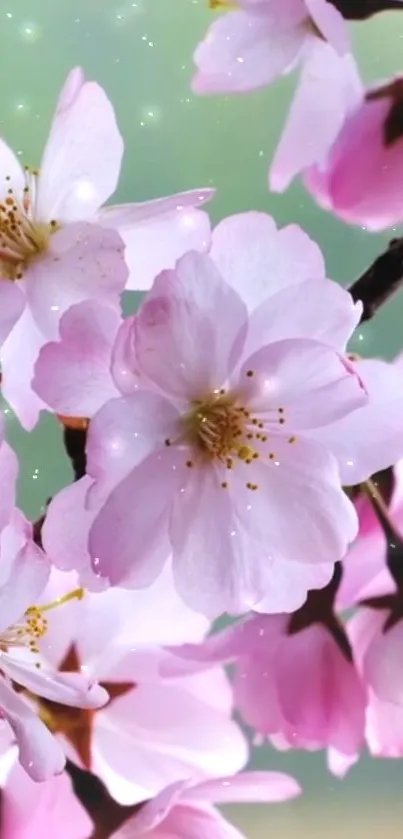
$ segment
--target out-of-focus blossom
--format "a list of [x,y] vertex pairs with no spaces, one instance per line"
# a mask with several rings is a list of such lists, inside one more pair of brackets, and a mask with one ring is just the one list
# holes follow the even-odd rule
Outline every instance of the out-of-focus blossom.
[[[235,702],[245,721],[255,730],[266,737],[277,749],[286,750],[296,748],[309,750],[328,749],[329,768],[337,775],[342,775],[356,761],[364,739],[365,693],[340,626],[326,626],[319,618],[298,631],[294,631],[288,615],[265,616],[252,616],[241,623],[207,639],[200,647],[188,645],[176,652],[179,658],[178,672],[204,665],[217,661],[235,661],[234,690]],[[171,660],[166,666],[175,673],[176,665]]]
[[182,781],[167,787],[155,798],[148,802],[117,831],[112,835],[111,839],[135,839],[135,837],[146,836],[150,839],[166,839],[171,836],[177,839],[243,839],[243,835],[228,822],[213,805],[238,802],[271,803],[289,800],[300,793],[299,786],[291,776],[273,772],[245,772],[230,777],[211,780],[195,785]]
[[373,231],[381,230],[399,224],[403,219],[403,200],[399,186],[403,173],[403,78],[396,79],[362,93],[350,115],[340,130],[325,158],[305,173],[305,183],[322,207],[329,210],[349,223],[357,224]]
[[112,106],[102,88],[94,82],[86,82],[80,68],[69,74],[59,98],[39,171],[22,167],[18,159],[4,141],[0,140],[0,339],[4,394],[27,429],[35,424],[42,403],[30,389],[33,367],[42,345],[57,337],[60,317],[73,304],[90,298],[119,306],[119,296],[126,284],[130,272],[128,287],[148,288],[158,271],[173,264],[176,258],[189,248],[207,248],[209,236],[209,218],[196,207],[212,196],[213,190],[199,190],[140,204],[130,204],[102,209],[101,205],[110,197],[117,185],[123,151],[123,143]]
[[46,836],[62,839],[90,839],[93,829],[92,823],[84,808],[74,795],[70,779],[63,773],[40,784],[33,782],[20,766],[16,765],[11,772],[1,790],[1,831],[2,839],[42,839]]
[[[271,594],[279,565],[281,606],[287,611],[295,606],[295,592],[287,605],[285,592],[292,589],[293,565],[320,563],[318,586],[323,584],[323,565],[333,565],[356,534],[356,520],[351,504],[341,490],[337,466],[330,449],[308,437],[312,430],[342,417],[366,402],[365,391],[342,351],[361,312],[346,292],[320,274],[318,279],[306,279],[324,268],[316,248],[299,228],[291,227],[277,233],[269,216],[252,213],[226,220],[216,229],[210,258],[192,252],[182,258],[174,271],[160,274],[137,317],[126,323],[113,358],[112,372],[123,397],[108,402],[91,420],[87,450],[87,472],[93,480],[85,500],[86,512],[78,508],[73,527],[82,534],[83,520],[104,503],[92,526],[88,540],[94,571],[116,585],[143,587],[157,577],[168,554],[173,551],[173,569],[177,590],[190,605],[213,616],[223,611],[244,612]],[[63,524],[52,519],[53,542],[45,542],[53,557],[61,553],[56,543],[65,541]],[[83,567],[87,556],[75,554],[77,568]],[[315,576],[307,571],[307,586],[315,587]],[[290,563],[290,586],[281,564]],[[54,378],[53,405],[61,384]],[[273,595],[270,610],[279,610]]]
[[240,0],[234,3],[224,1],[213,4],[229,10],[212,23],[203,42],[197,47],[194,58],[198,70],[191,85],[196,93],[241,92],[267,85],[279,76],[288,73],[320,45],[328,42],[337,53],[344,54],[348,49],[348,34],[341,15],[332,5],[324,0]]
[[[70,760],[99,776],[113,797],[121,804],[132,804],[158,794],[166,785],[184,778],[191,778],[195,781],[236,772],[245,765],[248,755],[247,744],[238,725],[231,720],[232,691],[221,666],[213,666],[203,674],[172,678],[160,676],[161,663],[171,654],[165,653],[160,643],[179,644],[188,639],[200,641],[208,627],[208,621],[182,604],[174,590],[168,567],[155,586],[141,593],[116,590],[87,595],[81,600],[71,600],[49,617],[48,630],[40,645],[42,657],[56,670],[70,673],[72,680],[80,671],[92,680],[96,679],[109,696],[109,702],[99,711],[62,708],[56,697],[43,700],[33,686],[31,692],[37,694],[35,702],[39,714],[54,734]],[[76,581],[69,575],[54,572],[46,590],[46,598],[62,596]]]

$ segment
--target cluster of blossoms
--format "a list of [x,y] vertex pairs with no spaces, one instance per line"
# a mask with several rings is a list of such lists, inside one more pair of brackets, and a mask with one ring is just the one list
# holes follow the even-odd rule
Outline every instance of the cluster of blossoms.
[[[299,794],[298,782],[283,773],[249,771],[250,743],[233,714],[276,749],[326,750],[330,772],[343,777],[366,746],[374,756],[403,757],[403,360],[361,359],[347,351],[356,328],[402,279],[402,240],[396,240],[349,292],[327,277],[321,249],[294,223],[280,229],[267,213],[250,211],[222,219],[213,230],[204,207],[214,192],[203,188],[139,204],[103,206],[117,187],[124,145],[105,91],[75,68],[61,91],[39,171],[22,166],[5,141],[0,141],[0,341],[2,394],[27,432],[46,411],[65,427],[66,447],[74,466],[74,480],[51,499],[40,522],[29,523],[17,506],[18,460],[0,427],[0,766],[2,839],[35,839],[50,834],[62,839],[131,839],[138,836],[184,839],[237,839],[240,835],[213,805],[231,801],[280,802]],[[346,220],[378,230],[403,220],[402,189],[403,82],[397,78],[365,93],[349,45],[346,19],[361,19],[403,3],[349,0],[214,0],[220,13],[196,51],[195,92],[247,92],[301,65],[301,76],[287,125],[270,170],[271,189],[284,189],[298,172],[321,204]],[[121,295],[136,289],[146,291],[138,312],[124,318]],[[233,618],[226,629],[214,630],[213,621],[224,614]]]

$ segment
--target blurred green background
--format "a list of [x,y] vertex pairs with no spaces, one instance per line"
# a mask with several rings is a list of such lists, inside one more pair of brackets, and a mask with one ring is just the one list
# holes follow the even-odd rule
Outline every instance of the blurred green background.
[[[57,94],[70,67],[81,64],[88,76],[101,82],[115,105],[126,144],[125,161],[117,201],[138,201],[193,187],[213,185],[219,193],[211,208],[213,220],[238,211],[254,208],[272,212],[279,225],[297,221],[319,242],[326,257],[329,277],[349,284],[383,248],[393,232],[375,236],[357,228],[349,228],[318,209],[298,183],[283,196],[270,195],[267,190],[267,166],[280,133],[296,77],[282,80],[269,89],[240,97],[195,98],[189,91],[193,49],[213,17],[203,0],[2,0],[0,14],[1,81],[0,88],[0,132],[28,164],[38,165]],[[323,755],[280,754],[262,747],[256,749],[255,766],[281,768],[297,776],[307,792],[300,801],[276,807],[230,808],[232,816],[251,838],[278,834],[286,839],[355,837],[369,839],[401,837],[403,769],[400,762],[362,759],[343,783],[327,774]],[[37,517],[46,499],[70,479],[70,470],[62,451],[60,431],[53,420],[45,418],[30,436],[21,430],[10,412],[5,408],[9,437],[21,457],[20,499],[27,514]],[[352,28],[356,52],[365,79],[373,81],[402,70],[403,38],[403,13],[387,13]],[[355,349],[364,354],[393,356],[403,345],[403,294],[386,307],[374,322],[358,333]]]

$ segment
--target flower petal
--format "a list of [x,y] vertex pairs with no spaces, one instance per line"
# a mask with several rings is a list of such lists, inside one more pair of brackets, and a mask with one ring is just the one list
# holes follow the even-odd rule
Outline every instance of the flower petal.
[[37,326],[49,340],[58,338],[58,326],[61,317],[73,304],[92,299],[119,307],[119,296],[124,287],[127,277],[127,270],[124,259],[124,244],[116,231],[105,229],[98,225],[83,223],[74,223],[63,228],[52,236],[48,253],[44,259],[33,263],[26,276],[26,285],[27,299]]
[[53,702],[73,707],[91,709],[95,709],[107,704],[109,697],[107,691],[99,685],[81,673],[55,673],[44,668],[35,669],[32,664],[20,661],[7,653],[1,658],[5,673],[15,682],[23,686],[36,696],[43,697]]
[[269,175],[270,190],[281,193],[286,190],[296,175],[311,166],[323,163],[345,120],[361,98],[363,89],[353,57],[349,54],[342,56],[338,55],[330,45],[320,39],[316,39],[315,45],[311,50],[300,75],[300,81],[290,109],[287,123],[274,156]]
[[325,269],[323,257],[319,248],[298,225],[290,225],[278,231],[271,216],[265,213],[252,211],[231,216],[220,222],[213,231],[210,255],[224,278],[237,292],[251,311],[275,294],[290,286],[293,291],[298,283],[310,279],[320,279],[325,277]]
[[44,342],[43,336],[35,323],[28,307],[27,307],[9,335],[1,350],[2,384],[2,394],[14,411],[25,430],[31,431],[36,424],[41,410],[47,407],[32,389],[31,385],[34,374],[34,366]]
[[86,500],[92,481],[89,476],[85,476],[81,479],[66,487],[54,496],[47,509],[46,515],[41,532],[43,546],[55,567],[64,571],[76,570],[80,577],[80,584],[90,590],[102,590],[106,584],[92,571],[90,556],[88,550],[88,536],[90,527],[97,512],[97,508],[89,510],[86,507]]
[[403,640],[403,623],[400,621],[385,632],[379,632],[368,648],[363,663],[363,670],[365,679],[380,700],[399,706],[403,706],[403,677],[401,665],[401,652]]
[[141,308],[136,321],[136,345],[139,370],[144,373],[166,393],[189,401],[222,385],[226,380],[241,350],[245,332],[247,314],[242,300],[221,277],[214,264],[208,256],[191,252],[182,257],[178,262],[174,271],[166,271],[160,274]]
[[0,447],[0,533],[9,524],[15,503],[16,495],[16,482],[18,474],[18,460],[16,454],[6,442],[1,442]]
[[8,337],[11,331],[16,324],[23,313],[25,308],[25,296],[17,284],[1,278],[0,283],[0,349]]
[[317,340],[327,344],[342,352],[346,350],[346,345],[359,321],[362,313],[362,302],[354,303],[350,294],[338,284],[330,280],[314,279],[304,281],[284,289],[266,299],[251,314],[248,331],[248,335],[244,351],[245,357],[266,344],[288,338],[307,338]]
[[[2,580],[0,591],[0,633],[21,619],[26,609],[34,604],[46,585],[50,572],[50,561],[36,544],[29,538],[22,536],[25,543],[14,556],[7,557],[7,543],[21,540],[20,527],[15,522],[3,531],[1,538],[1,561],[10,562],[8,580]],[[14,534],[10,534],[8,530],[14,530]]]
[[335,422],[312,432],[313,437],[330,448],[338,460],[342,483],[350,486],[366,480],[373,474],[392,465],[403,456],[403,370],[396,365],[379,360],[368,359],[356,362],[354,366],[368,393],[368,400],[366,405],[342,417]]
[[103,89],[94,82],[84,82],[80,72],[74,71],[68,77],[57,104],[49,136],[42,159],[36,210],[38,219],[45,222],[55,219],[63,223],[91,218],[115,190],[118,180],[123,152],[123,141],[118,128],[113,108]]
[[312,429],[329,424],[366,404],[368,397],[356,372],[349,362],[326,344],[313,340],[296,338],[283,340],[263,347],[243,363],[239,378],[239,389],[251,413],[263,420],[269,431],[285,434],[304,429]]
[[20,762],[30,777],[36,781],[43,781],[63,771],[65,763],[65,755],[60,745],[37,715],[23,698],[19,696],[6,683],[4,679],[0,679],[0,709],[13,730],[19,749],[19,758]]
[[203,800],[217,804],[222,804],[240,802],[258,802],[271,803],[288,800],[300,794],[301,789],[298,783],[290,776],[279,772],[259,771],[247,771],[231,776],[203,782],[184,790],[181,796],[181,800],[192,801]]
[[58,413],[69,416],[90,418],[110,399],[119,395],[111,377],[110,368],[112,347],[121,321],[120,314],[116,309],[101,302],[89,300],[71,307],[63,316],[60,322],[60,341],[47,343],[42,349],[35,367],[35,373],[32,386],[39,396]]
[[189,250],[206,251],[210,240],[210,224],[208,214],[198,208],[215,195],[214,189],[201,189],[186,192],[137,204],[118,205],[104,208],[98,216],[98,224],[118,230],[126,246],[125,258],[129,269],[129,277],[126,288],[137,290],[150,289],[154,279],[163,269],[173,268],[177,259]]
[[198,70],[192,82],[192,90],[197,93],[241,92],[251,90],[268,84],[278,76],[291,70],[298,58],[304,44],[306,31],[303,24],[287,27],[283,26],[281,10],[274,14],[259,12],[258,8],[254,15],[245,11],[230,11],[211,25],[203,42],[198,45],[194,57]]
[[106,487],[113,487],[129,474],[131,470],[158,448],[162,446],[167,438],[176,439],[179,431],[179,415],[173,405],[158,394],[151,391],[139,391],[131,396],[110,400],[95,416],[89,426],[87,445],[87,471],[97,482],[96,488],[91,492],[92,502],[99,493],[104,495]]
[[92,525],[89,536],[89,547],[94,571],[109,580],[109,584],[141,588],[150,585],[159,574],[170,552],[167,530],[169,513],[173,495],[186,480],[186,468],[182,453],[174,449],[157,449],[147,457],[122,480],[109,496]]

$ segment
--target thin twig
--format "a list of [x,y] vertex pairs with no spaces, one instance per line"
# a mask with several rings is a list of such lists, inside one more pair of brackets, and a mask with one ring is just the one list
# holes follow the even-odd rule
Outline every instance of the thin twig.
[[391,240],[386,251],[378,257],[362,276],[355,281],[349,289],[354,301],[362,300],[363,305],[363,311],[361,322],[369,321],[378,310],[403,284],[403,238]]

